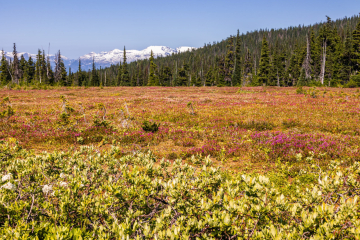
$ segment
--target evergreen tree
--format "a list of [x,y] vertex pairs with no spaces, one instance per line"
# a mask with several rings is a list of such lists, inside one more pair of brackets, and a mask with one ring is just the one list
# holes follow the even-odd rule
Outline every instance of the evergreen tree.
[[137,86],[137,81],[136,70],[133,70],[131,76],[131,86]]
[[122,84],[120,85],[125,86],[130,86],[130,79],[127,63],[126,50],[124,45],[123,57],[122,74]]
[[347,83],[350,78],[352,72],[353,66],[352,58],[353,60],[353,54],[354,50],[353,49],[353,45],[352,38],[350,30],[348,25],[346,32],[346,36],[345,38],[344,47],[341,56],[341,67],[339,75],[339,77],[342,81],[342,85],[343,84]]
[[221,57],[217,59],[218,67],[217,71],[218,73],[217,78],[216,85],[220,87],[225,86],[226,82],[225,84],[225,73],[226,75],[225,66],[224,59],[225,58]]
[[288,76],[286,85],[291,86],[295,86],[297,85],[297,81],[300,76],[300,70],[298,62],[298,48],[291,56],[290,61],[289,59],[289,64],[286,75]]
[[137,86],[144,86],[143,72],[140,65],[138,65],[138,69],[137,80]]
[[360,70],[360,18],[359,21],[357,25],[355,30],[353,32],[353,43],[352,41],[353,49],[353,55],[352,60],[354,68],[355,71],[359,72]]
[[71,67],[69,67],[69,73],[67,79],[67,81],[66,81],[69,87],[70,86],[75,86],[74,75],[72,72]]
[[[46,79],[45,83],[49,85],[53,85],[55,81],[54,77],[54,73],[51,66],[49,55],[46,58],[46,63],[45,61],[46,69],[46,75],[45,79]],[[43,51],[43,55],[45,58],[45,54]]]
[[225,84],[231,86],[233,85],[232,80],[234,68],[234,40],[233,36],[230,36],[230,38],[228,38],[227,53],[225,59],[225,67],[224,72],[225,78],[224,76]]
[[148,82],[148,86],[155,86],[159,85],[158,78],[155,74],[156,68],[157,70],[157,66],[154,62],[154,57],[152,49],[151,51],[149,61],[150,61],[149,74]]
[[121,60],[118,68],[117,80],[117,84],[115,85],[120,86],[122,83],[122,79],[123,75],[122,70],[122,65]]
[[63,62],[61,56],[60,49],[57,54],[55,56],[55,72],[54,74],[55,82],[61,86],[68,86],[67,79],[67,73]]
[[312,69],[311,75],[311,79],[316,79],[320,75],[321,65],[321,42],[319,42],[315,36],[314,28],[312,27],[310,31],[310,47],[311,45],[310,52],[310,57],[312,61],[311,66],[311,71]]
[[96,70],[94,58],[93,59],[92,68],[90,81],[90,85],[93,86],[100,86],[100,81],[98,73],[98,71]]
[[178,73],[179,77],[178,75],[178,81],[177,85],[180,86],[187,86],[188,77],[187,76],[186,71],[184,67],[183,67],[179,69]]
[[280,49],[278,41],[277,41],[275,45],[274,53],[273,58],[273,72],[276,83],[277,84],[272,84],[275,85],[279,86],[283,86],[285,85],[284,81],[286,64],[286,56],[285,56],[283,51]]
[[172,78],[172,73],[170,67],[166,66],[165,66],[163,70],[163,85],[166,86],[170,86],[171,76]]
[[36,55],[35,72],[35,80],[40,83],[42,83],[42,55],[40,49],[38,49],[38,54]]
[[241,62],[241,41],[239,33],[239,29],[237,32],[236,40],[235,55],[234,73],[233,80],[233,85],[235,86],[239,85],[240,87],[242,83],[241,78],[242,80]]
[[35,76],[35,64],[31,56],[30,56],[28,60],[28,83],[30,83],[34,80]]
[[244,83],[249,84],[250,84],[250,80],[251,74],[253,70],[252,64],[253,64],[252,56],[248,48],[246,51],[246,54],[244,60],[243,71],[243,75]]
[[81,60],[79,57],[79,62],[77,74],[77,85],[80,86],[85,86],[86,84],[86,74],[82,71],[81,64]]
[[12,66],[13,74],[12,73],[13,77],[12,80],[14,84],[19,84],[19,82],[21,75],[19,63],[18,57],[17,54],[16,45],[14,42],[13,51],[13,62]]
[[2,51],[1,63],[0,68],[0,84],[2,85],[6,85],[11,81],[10,68],[7,60],[6,59],[5,54],[3,49]]
[[261,54],[259,68],[259,82],[262,84],[268,84],[269,86],[270,65],[269,50],[268,43],[264,35],[262,42]]
[[50,61],[47,61],[46,58],[45,52],[43,49],[41,63],[42,75],[42,79],[43,79],[42,83],[45,84],[49,84],[48,78],[49,74],[49,68],[48,68],[50,64],[49,62],[49,65],[46,63]]
[[28,65],[27,67],[28,64],[24,56],[22,55],[21,54],[19,65],[20,79],[20,83],[27,80],[24,79],[24,78],[26,74],[26,69],[27,71]]
[[210,68],[206,74],[205,77],[205,86],[212,86],[213,84],[214,79],[213,76],[213,69],[211,66]]

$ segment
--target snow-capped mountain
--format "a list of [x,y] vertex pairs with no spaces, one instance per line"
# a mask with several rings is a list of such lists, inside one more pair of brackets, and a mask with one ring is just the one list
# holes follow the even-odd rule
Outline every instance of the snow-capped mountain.
[[[123,50],[115,49],[108,52],[101,52],[99,53],[91,52],[87,54],[80,57],[82,69],[86,71],[92,68],[92,62],[94,58],[96,68],[104,67],[108,67],[112,64],[116,64],[123,60]],[[169,47],[163,46],[150,46],[145,49],[141,50],[126,50],[127,63],[138,60],[146,59],[150,58],[151,49],[153,51],[154,57],[164,57],[173,54],[188,51],[190,51],[197,48],[184,46],[173,49]],[[75,72],[78,68],[78,59],[70,59],[62,55],[62,58],[67,69],[71,68]],[[28,60],[31,55],[33,61],[36,61],[36,54],[32,54],[25,52],[19,52],[18,55],[19,60],[22,54]],[[12,52],[5,52],[5,56],[8,58],[13,58]],[[55,56],[50,54],[49,58],[53,66]]]

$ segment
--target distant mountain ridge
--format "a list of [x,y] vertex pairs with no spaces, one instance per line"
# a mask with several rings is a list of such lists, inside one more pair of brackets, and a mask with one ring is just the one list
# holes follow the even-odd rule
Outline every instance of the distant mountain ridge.
[[[115,49],[107,52],[104,51],[99,53],[91,52],[79,57],[81,61],[82,69],[86,71],[92,68],[93,57],[95,62],[96,68],[105,67],[109,67],[110,65],[119,63],[123,58],[123,50]],[[177,53],[181,52],[190,51],[197,48],[185,46],[179,47],[175,49],[165,46],[150,46],[145,49],[141,50],[126,50],[127,62],[132,62],[138,60],[148,59],[150,57],[151,49],[153,52],[155,57],[166,56]],[[63,61],[67,70],[72,69],[72,71],[77,71],[78,67],[78,59],[71,59],[66,57],[62,55]],[[36,61],[36,54],[33,54],[25,52],[18,52],[18,58],[20,59],[21,55],[25,55],[24,56],[27,61],[31,55],[34,62]],[[52,66],[54,66],[55,55],[49,53],[49,58]],[[9,59],[13,58],[12,52],[5,52],[5,56]]]

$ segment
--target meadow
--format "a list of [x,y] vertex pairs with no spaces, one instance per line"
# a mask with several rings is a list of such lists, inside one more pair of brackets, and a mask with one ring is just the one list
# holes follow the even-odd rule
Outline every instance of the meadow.
[[0,154],[3,186],[1,190],[0,220],[2,236],[47,239],[250,239],[360,239],[360,207],[356,200],[359,194],[360,94],[359,89],[325,88],[229,87],[187,88],[137,87],[139,88],[58,88],[43,90],[1,90]]
[[[360,130],[359,126],[360,94],[358,90],[348,89],[319,89],[309,88],[297,93],[295,88],[170,88],[153,87],[149,88],[67,88],[51,90],[0,90],[0,99],[9,98],[2,106],[4,111],[9,103],[15,112],[10,118],[3,116],[0,127],[0,139],[15,138],[23,148],[36,151],[65,150],[71,148],[77,148],[82,145],[94,145],[100,148],[105,148],[114,145],[118,146],[124,155],[140,150],[144,152],[150,150],[158,157],[173,160],[177,158],[188,159],[193,155],[210,156],[220,164],[226,162],[225,166],[234,170],[265,171],[276,162],[295,162],[297,153],[305,157],[314,154],[320,156],[324,163],[334,159],[340,159],[344,161],[357,161],[360,156],[358,151]],[[142,127],[144,120],[160,124],[158,132],[145,132]]]

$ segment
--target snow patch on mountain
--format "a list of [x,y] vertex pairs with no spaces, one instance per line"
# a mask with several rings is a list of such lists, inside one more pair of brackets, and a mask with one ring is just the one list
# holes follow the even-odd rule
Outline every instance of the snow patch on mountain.
[[[116,64],[123,60],[123,50],[115,49],[108,52],[103,51],[99,53],[91,52],[82,56],[77,59],[70,59],[65,56],[61,56],[67,69],[71,68],[73,72],[76,71],[79,63],[79,59],[81,60],[81,64],[82,70],[86,71],[92,68],[93,58],[97,68],[103,67],[108,67],[113,64]],[[165,57],[174,54],[182,52],[190,51],[197,48],[184,46],[173,49],[169,47],[165,46],[150,46],[145,49],[141,50],[126,50],[127,63],[131,62],[150,58],[151,51],[153,51],[154,57]],[[19,60],[22,54],[25,58],[27,61],[31,55],[33,61],[36,61],[36,54],[32,54],[24,52],[18,52],[18,56]],[[54,65],[55,55],[50,54],[49,57],[52,66]],[[5,55],[8,59],[13,58],[12,52],[5,52]]]

